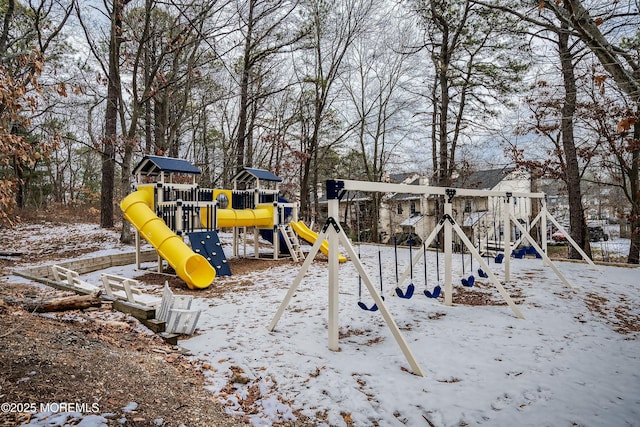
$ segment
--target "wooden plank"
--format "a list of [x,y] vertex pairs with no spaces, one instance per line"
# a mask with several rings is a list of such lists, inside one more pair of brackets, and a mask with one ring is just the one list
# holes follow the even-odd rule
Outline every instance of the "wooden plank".
[[[129,314],[141,321],[145,326],[158,335],[166,342],[171,345],[177,345],[179,334],[168,333],[164,332],[166,328],[166,323],[155,318],[155,309],[111,298],[103,294],[99,296],[101,297],[103,301],[108,301],[112,303],[112,308],[127,314]],[[83,295],[90,295],[92,292],[77,288],[68,286],[65,284],[43,277],[35,276],[24,271],[15,271],[14,274],[36,282],[42,283],[57,289],[73,292]],[[46,267],[47,273],[51,274],[51,269]]]
[[[40,266],[42,267],[31,268],[20,270],[25,274],[27,274],[34,277],[47,278],[52,278],[53,276],[50,266]],[[18,272],[13,272],[19,275]]]
[[0,251],[0,256],[9,256],[7,257],[22,256],[23,254],[23,252],[11,251]]
[[15,271],[14,274],[28,279],[34,281],[41,283],[60,290],[72,292],[83,295],[89,295],[93,293],[87,290],[66,285],[66,284],[42,277],[33,276],[23,271]]
[[113,300],[113,308],[124,313],[130,314],[140,320],[155,319],[155,309],[136,304],[133,304],[126,301],[120,300]]
[[24,307],[28,310],[42,313],[49,312],[56,312],[72,310],[80,310],[92,307],[100,307],[104,301],[98,295],[94,294],[95,295],[76,295],[58,298],[42,302],[35,303],[34,305]]
[[[116,266],[131,264],[135,263],[135,252],[116,254],[59,263],[55,264],[70,269],[82,274],[88,273]],[[48,278],[52,278],[52,273],[49,265],[41,266],[24,269],[22,271],[33,276]],[[141,253],[141,262],[154,262],[157,258],[156,250],[149,250]]]
[[164,332],[162,332],[158,334],[164,341],[171,345],[176,345],[178,344],[178,340],[179,334],[172,334]]
[[158,333],[165,332],[166,328],[166,323],[163,321],[153,318],[155,319],[139,319],[144,325],[152,331],[156,333]]

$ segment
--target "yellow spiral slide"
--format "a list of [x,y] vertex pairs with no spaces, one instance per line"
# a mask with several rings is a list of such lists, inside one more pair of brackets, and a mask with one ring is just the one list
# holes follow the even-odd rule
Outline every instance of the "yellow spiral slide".
[[140,186],[137,191],[130,194],[121,201],[120,205],[125,217],[171,266],[179,277],[187,284],[190,289],[203,289],[208,287],[213,283],[216,274],[215,270],[204,257],[192,251],[188,245],[166,225],[164,221],[155,214],[153,210],[154,199],[153,186]]

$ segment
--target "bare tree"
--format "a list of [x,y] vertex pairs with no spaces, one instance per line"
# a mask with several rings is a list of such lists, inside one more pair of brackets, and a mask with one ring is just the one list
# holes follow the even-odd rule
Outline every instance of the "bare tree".
[[[368,32],[364,33],[354,44],[349,56],[350,66],[341,80],[349,99],[346,110],[352,112],[353,117],[346,116],[348,121],[353,120],[353,132],[359,148],[357,151],[364,177],[368,181],[381,182],[397,147],[408,130],[404,125],[405,121],[402,112],[410,107],[412,95],[403,90],[402,83],[407,84],[410,78],[407,65],[409,56],[396,54],[406,41],[402,36],[402,21],[398,20],[395,33],[387,33],[380,23],[372,23]],[[371,240],[378,243],[379,235],[378,224],[382,193],[373,193],[372,198],[373,204],[370,215],[366,220],[367,226],[371,231]],[[391,12],[385,14],[385,23],[390,19]]]
[[102,142],[102,155],[101,208],[100,223],[102,228],[112,228],[114,224],[114,211],[115,161],[116,147],[118,140],[117,126],[119,102],[121,97],[120,58],[120,49],[123,41],[122,24],[124,8],[130,0],[113,0],[112,7],[110,11],[110,31],[108,57],[107,84],[107,92],[105,114],[105,127]]
[[[640,61],[638,45],[638,28],[640,24],[640,16],[637,2],[630,0],[619,0],[589,3],[579,0],[547,1],[522,0],[518,2],[498,0],[491,1],[473,0],[477,4],[483,5],[511,14],[524,21],[555,33],[570,31],[572,36],[582,41],[598,59],[605,70],[624,94],[629,97],[635,109],[629,116],[620,117],[620,121],[628,124],[628,131],[633,127],[633,137],[628,139],[627,148],[631,154],[631,164],[627,175],[631,197],[631,207],[628,218],[632,226],[631,243],[627,262],[634,264],[640,263],[640,142],[640,121],[638,117],[640,109]],[[557,23],[546,19],[546,13],[550,13],[556,18]]]
[[[103,64],[101,53],[84,23],[83,27],[94,56],[100,63],[108,78],[105,117],[105,133],[109,138],[105,137],[102,151],[103,161],[103,188],[101,192],[104,221],[114,216],[105,212],[108,206],[113,206],[116,154],[122,152],[120,191],[124,193],[130,189],[130,171],[133,155],[140,142],[140,134],[145,130],[144,145],[148,151],[178,156],[180,147],[179,132],[185,121],[186,107],[194,86],[202,74],[199,68],[214,56],[203,54],[202,44],[211,35],[205,29],[206,18],[215,10],[215,2],[205,4],[200,8],[190,4],[190,9],[177,6],[169,10],[157,7],[157,1],[146,0],[143,7],[125,11],[125,2],[115,2],[110,12],[112,29],[109,59],[107,64]],[[125,243],[131,241],[131,234],[127,224],[123,224],[121,239]],[[123,66],[130,81],[125,90],[120,82]],[[153,128],[153,139],[148,135]]]
[[[303,5],[311,23],[312,30],[309,39],[312,56],[309,60],[309,69],[304,71],[301,81],[302,86],[301,99],[308,97],[311,104],[311,112],[301,111],[301,149],[304,159],[301,170],[300,189],[301,193],[300,200],[303,214],[311,219],[318,211],[317,187],[319,166],[323,152],[321,145],[323,126],[331,120],[327,114],[333,100],[334,86],[343,70],[345,56],[358,36],[365,30],[374,7],[376,0],[305,0]],[[307,92],[306,88],[307,84],[311,89]]]
[[271,68],[264,65],[274,56],[289,49],[305,36],[306,28],[296,21],[297,1],[287,0],[266,1],[262,0],[246,0],[244,7],[240,8],[243,25],[241,29],[244,41],[239,83],[239,104],[236,155],[236,169],[240,170],[245,166],[251,166],[252,148],[250,143],[253,133],[253,126],[257,112],[257,103],[259,99],[269,95],[275,88],[266,89],[261,83],[265,78],[265,73]]
[[432,62],[435,75],[427,97],[432,105],[430,130],[433,176],[433,182],[439,185],[449,185],[456,167],[458,150],[466,128],[472,123],[479,125],[495,114],[493,106],[506,101],[506,95],[514,92],[519,86],[523,73],[527,68],[526,58],[520,54],[527,50],[518,32],[518,23],[492,12],[485,7],[476,5],[470,0],[418,0],[411,3],[424,29],[424,41],[421,47],[427,52]]

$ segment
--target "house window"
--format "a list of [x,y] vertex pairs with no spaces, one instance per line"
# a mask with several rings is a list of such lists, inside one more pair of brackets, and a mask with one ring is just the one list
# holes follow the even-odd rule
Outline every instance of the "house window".
[[416,205],[415,201],[411,201],[410,204],[410,213],[411,215],[415,215],[416,213]]
[[402,215],[403,213],[402,204],[398,204],[397,207],[397,213],[398,215]]
[[465,199],[465,203],[464,210],[465,213],[471,213],[472,211],[472,203],[471,199]]

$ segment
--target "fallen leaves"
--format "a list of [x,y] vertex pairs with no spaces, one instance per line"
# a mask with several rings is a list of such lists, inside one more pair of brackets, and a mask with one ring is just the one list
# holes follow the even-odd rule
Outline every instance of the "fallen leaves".
[[617,127],[617,131],[620,132],[625,132],[630,130],[632,126],[636,125],[636,121],[635,117],[630,116],[622,119],[618,122]]

